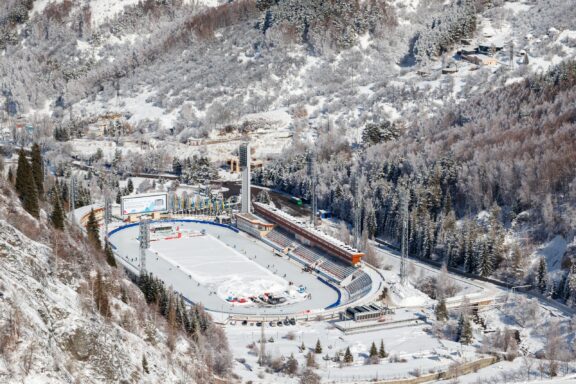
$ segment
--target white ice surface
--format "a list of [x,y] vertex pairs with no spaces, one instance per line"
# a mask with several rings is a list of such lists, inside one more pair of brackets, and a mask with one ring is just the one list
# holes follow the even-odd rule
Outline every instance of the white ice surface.
[[253,296],[259,296],[265,293],[281,294],[289,288],[287,281],[271,272],[213,236],[207,235],[151,243],[151,251],[155,252],[179,265],[198,282],[203,285],[211,287],[217,291],[219,297],[225,299],[229,297],[246,298]]

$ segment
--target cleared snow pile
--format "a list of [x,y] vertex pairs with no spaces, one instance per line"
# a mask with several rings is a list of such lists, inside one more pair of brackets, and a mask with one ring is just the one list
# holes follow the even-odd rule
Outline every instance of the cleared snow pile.
[[382,271],[386,282],[388,282],[389,286],[388,296],[395,305],[402,307],[416,307],[423,306],[430,302],[431,299],[425,294],[414,287],[412,283],[408,281],[403,285],[400,282],[399,276],[395,273],[390,271]]

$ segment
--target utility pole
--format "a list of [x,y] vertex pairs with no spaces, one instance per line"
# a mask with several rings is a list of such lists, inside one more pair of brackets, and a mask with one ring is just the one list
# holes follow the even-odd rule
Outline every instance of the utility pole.
[[146,251],[149,247],[150,238],[149,233],[149,220],[145,219],[140,221],[139,231],[140,253],[140,276],[147,274],[146,261]]
[[400,281],[403,286],[406,282],[407,273],[406,270],[406,266],[408,254],[409,225],[409,201],[410,199],[409,190],[402,188],[400,192],[401,207],[402,223],[403,224],[402,231],[401,255],[400,276]]

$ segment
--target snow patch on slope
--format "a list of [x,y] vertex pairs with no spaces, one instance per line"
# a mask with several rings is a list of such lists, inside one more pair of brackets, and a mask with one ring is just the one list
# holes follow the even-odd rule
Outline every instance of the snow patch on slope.
[[545,257],[547,265],[549,271],[556,271],[561,269],[561,265],[562,259],[566,251],[567,247],[567,242],[565,238],[559,235],[558,235],[549,242],[536,251],[533,261],[536,262],[541,257]]

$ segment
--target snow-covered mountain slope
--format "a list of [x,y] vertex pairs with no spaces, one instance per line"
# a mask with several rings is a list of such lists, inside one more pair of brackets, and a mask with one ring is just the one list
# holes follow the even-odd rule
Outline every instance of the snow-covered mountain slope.
[[[74,2],[74,6],[79,8],[86,7],[90,8],[92,26],[95,27],[99,26],[108,21],[112,20],[124,11],[125,7],[137,5],[142,0],[80,0]],[[43,13],[48,5],[55,4],[60,4],[64,2],[64,0],[35,0],[31,12],[31,16],[37,15]],[[187,4],[193,3],[201,6],[212,7],[217,5],[222,2],[218,0],[182,0],[182,3]]]
[[[201,137],[228,124],[235,124],[246,116],[282,110],[291,113],[291,129],[303,132],[303,137],[313,139],[315,128],[330,123],[341,129],[352,140],[357,139],[365,123],[377,119],[407,120],[454,102],[464,102],[471,94],[519,80],[527,74],[546,70],[549,66],[574,55],[574,9],[564,0],[500,2],[463,10],[451,2],[425,2],[406,0],[379,3],[382,10],[368,16],[358,10],[352,19],[338,7],[347,2],[335,2],[334,9],[320,9],[328,17],[326,31],[312,28],[305,37],[299,29],[303,21],[310,24],[317,9],[314,1],[303,1],[296,7],[286,0],[263,11],[262,2],[240,0],[217,6],[220,1],[148,2],[97,0],[74,2],[72,7],[64,7],[61,1],[36,0],[30,13],[31,19],[6,37],[10,53],[5,66],[0,66],[0,76],[5,79],[1,101],[11,116],[25,114],[30,119],[50,115],[58,120],[92,118],[109,113],[122,113],[131,125],[149,132],[165,130],[184,143],[189,137]],[[474,59],[487,64],[479,65],[463,59],[457,52],[474,49],[481,45],[493,46],[497,50],[493,59],[485,55]],[[472,30],[464,44],[459,38],[458,23],[465,23]],[[450,73],[442,73],[442,66],[454,66]],[[424,50],[432,55],[422,61]],[[454,26],[445,31],[437,25]],[[522,65],[525,52],[530,60]],[[343,19],[335,24],[330,18]]]
[[[2,181],[3,194],[0,200],[0,383],[61,383],[70,382],[93,383],[183,383],[192,383],[202,376],[205,383],[211,380],[206,366],[195,353],[198,347],[185,338],[178,336],[174,350],[168,348],[162,318],[149,311],[140,291],[117,270],[108,267],[81,241],[75,238],[77,234],[70,235],[50,231],[23,212],[18,202],[13,200]],[[98,272],[102,276],[103,288],[107,292],[110,308],[110,317],[103,317],[95,307],[95,298],[98,294]],[[29,235],[40,240],[36,242],[11,225],[7,220],[17,222]],[[147,362],[147,372],[143,365],[144,357]]]
[[[171,131],[177,140],[184,142],[190,137],[202,137],[229,124],[236,124],[246,116],[276,111],[288,111],[291,117],[290,128],[303,132],[303,137],[314,139],[314,128],[330,123],[339,128],[352,140],[357,139],[365,123],[377,119],[408,120],[424,113],[433,113],[447,104],[464,101],[472,94],[519,80],[529,73],[544,71],[551,65],[575,55],[573,40],[576,27],[569,22],[576,15],[567,1],[555,0],[550,7],[544,0],[495,3],[469,15],[461,15],[458,7],[448,3],[401,1],[386,3],[383,19],[375,30],[351,32],[350,41],[333,38],[334,32],[318,33],[311,30],[309,40],[299,41],[299,13],[288,14],[285,8],[258,11],[252,1],[237,1],[205,11],[189,2],[179,8],[156,7],[152,12],[126,1],[108,4],[106,0],[94,0],[89,4],[92,8],[92,29],[74,37],[69,52],[73,60],[62,59],[66,76],[71,77],[67,90],[51,91],[42,102],[23,97],[31,91],[8,86],[18,101],[18,110],[31,116],[40,110],[65,119],[70,115],[63,111],[72,104],[76,120],[113,113],[122,113],[129,123],[148,132]],[[458,22],[470,21],[474,28],[465,43],[454,37],[448,45],[443,41],[446,31],[435,32],[431,25],[455,24],[453,15],[459,15]],[[470,50],[482,45],[495,46],[495,56],[478,55],[479,65],[464,59],[456,52]],[[420,61],[424,49],[436,54],[439,43],[443,52]],[[294,23],[294,32],[286,31],[279,20]],[[443,73],[443,66],[454,66],[455,72]],[[299,8],[305,16],[310,11],[303,2]],[[529,55],[528,63],[524,64],[523,54]],[[122,4],[131,6],[122,13]],[[335,17],[342,17],[336,8]],[[213,6],[215,2],[199,3]]]

